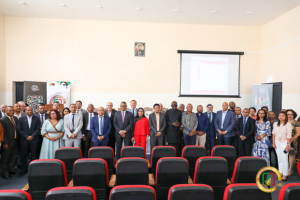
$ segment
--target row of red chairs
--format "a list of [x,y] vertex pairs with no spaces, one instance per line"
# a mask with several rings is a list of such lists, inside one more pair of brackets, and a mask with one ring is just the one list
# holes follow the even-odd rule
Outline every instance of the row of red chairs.
[[[206,200],[214,200],[214,193],[213,188],[207,185],[203,184],[188,185],[184,184],[178,184],[180,185],[175,185],[168,190],[168,200],[199,200],[197,199]],[[117,186],[112,189],[109,196],[109,200],[130,200],[156,200],[157,196],[156,191],[150,186],[139,185],[131,186],[126,185],[124,186]],[[78,187],[60,187],[54,188],[48,191],[43,199],[48,200],[96,200],[96,193],[94,189],[90,187],[80,186]],[[271,193],[265,193],[258,188],[256,184],[232,184],[226,187],[223,199],[224,200],[257,199],[272,200]],[[299,199],[300,191],[300,183],[290,183],[282,187],[279,193],[278,200],[295,200]],[[33,200],[30,194],[21,190],[2,190],[0,193],[0,199],[29,200]]]
[[[214,157],[200,157],[196,162],[194,177],[193,182],[189,175],[189,163],[187,159],[175,157],[163,157],[158,160],[155,174],[148,174],[148,167],[146,159],[140,158],[123,158],[118,161],[116,167],[116,175],[112,175],[109,181],[109,177],[107,162],[103,159],[97,158],[79,159],[75,161],[71,179],[69,185],[68,183],[65,162],[57,159],[44,159],[36,160],[30,163],[28,173],[28,183],[24,190],[28,190],[36,200],[42,198],[48,190],[56,187],[67,186],[89,186],[96,190],[97,199],[107,199],[108,188],[121,185],[146,185],[155,186],[158,193],[158,199],[166,200],[169,189],[174,185],[181,184],[206,184],[211,186],[215,192],[216,199],[222,199],[225,188],[227,185],[228,170],[226,158],[213,156]],[[241,157],[236,162],[236,168],[232,182],[237,183],[255,183],[257,172],[263,167],[267,165],[265,160],[261,158],[251,157]]]

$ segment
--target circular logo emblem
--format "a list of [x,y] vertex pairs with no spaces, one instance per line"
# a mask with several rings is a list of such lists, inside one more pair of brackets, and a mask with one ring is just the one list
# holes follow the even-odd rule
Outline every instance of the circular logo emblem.
[[[276,168],[267,166],[269,167],[265,167],[259,170],[256,176],[256,181],[258,188],[264,192],[270,193],[276,191],[276,177],[277,176],[278,181],[282,181],[282,178],[280,173]],[[281,184],[277,184],[279,187],[280,185]]]
[[32,91],[38,91],[39,89],[40,88],[36,85],[32,85],[31,87]]

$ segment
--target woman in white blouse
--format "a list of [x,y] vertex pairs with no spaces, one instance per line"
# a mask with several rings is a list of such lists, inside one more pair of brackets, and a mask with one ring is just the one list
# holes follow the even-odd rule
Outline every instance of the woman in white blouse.
[[278,160],[278,164],[279,172],[281,173],[283,182],[287,180],[288,174],[289,165],[288,160],[288,153],[291,149],[290,147],[290,143],[292,136],[292,131],[293,127],[292,127],[291,123],[288,122],[288,120],[286,112],[280,112],[277,119],[277,122],[274,122],[273,129],[273,138],[272,136],[273,142],[273,146],[275,149],[277,154]]

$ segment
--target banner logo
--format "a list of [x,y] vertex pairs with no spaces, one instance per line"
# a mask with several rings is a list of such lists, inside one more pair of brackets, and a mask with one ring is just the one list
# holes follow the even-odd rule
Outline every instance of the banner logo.
[[66,104],[66,102],[65,98],[59,95],[57,95],[55,96],[50,99],[50,103],[53,104],[55,102],[59,102],[61,104]]
[[[282,181],[282,178],[280,173],[276,168],[272,167],[265,167],[261,169],[260,169],[256,176],[256,182],[259,189],[265,192],[270,193],[276,191],[276,175],[278,180],[278,181]],[[277,186],[282,187],[282,184],[278,183]]]
[[36,85],[32,85],[31,88],[31,90],[35,92],[39,90],[39,87]]

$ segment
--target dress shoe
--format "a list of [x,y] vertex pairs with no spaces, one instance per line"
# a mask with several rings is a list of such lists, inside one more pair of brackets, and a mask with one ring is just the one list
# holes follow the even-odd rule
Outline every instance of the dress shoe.
[[2,174],[2,177],[5,179],[11,179],[11,177],[7,174]]
[[11,172],[9,172],[9,174],[13,174],[13,175],[18,173],[14,171]]
[[20,177],[26,174],[27,172],[27,170],[25,170],[20,172],[19,171],[18,177]]

